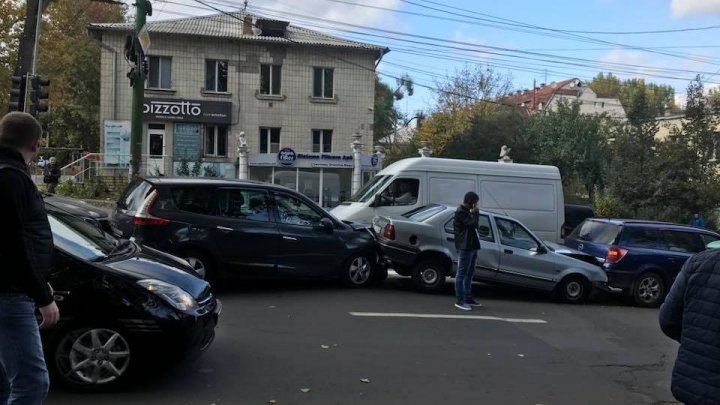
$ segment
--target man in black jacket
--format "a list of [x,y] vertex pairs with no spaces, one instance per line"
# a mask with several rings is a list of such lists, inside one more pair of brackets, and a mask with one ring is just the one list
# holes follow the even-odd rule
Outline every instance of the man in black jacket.
[[456,302],[455,305],[458,309],[469,311],[474,306],[478,307],[482,306],[472,298],[472,283],[477,256],[477,252],[480,248],[480,240],[477,232],[479,215],[479,209],[477,205],[479,201],[479,196],[473,192],[468,192],[464,197],[464,203],[457,208],[454,217],[454,227],[455,245],[458,257],[458,263],[455,281]]
[[48,328],[54,325],[59,317],[58,308],[53,300],[50,287],[45,281],[45,275],[52,266],[53,240],[42,197],[28,174],[27,163],[36,155],[42,130],[38,122],[30,114],[14,112],[6,115],[0,122],[0,220],[2,227],[0,234],[0,404],[41,404],[47,394],[49,383],[35,312],[36,305],[42,317],[40,328]]
[[677,358],[673,369],[671,390],[676,399],[687,404],[720,405],[720,249],[711,249],[694,256],[688,260],[676,279],[667,298],[660,309],[659,318],[661,329],[666,335],[680,343]]

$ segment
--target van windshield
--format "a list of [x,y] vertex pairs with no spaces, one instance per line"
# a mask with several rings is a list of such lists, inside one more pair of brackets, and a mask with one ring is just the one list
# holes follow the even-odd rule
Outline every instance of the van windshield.
[[358,192],[352,197],[350,201],[355,202],[366,202],[371,201],[374,197],[385,185],[392,177],[388,175],[379,175],[381,176],[376,176],[368,183]]

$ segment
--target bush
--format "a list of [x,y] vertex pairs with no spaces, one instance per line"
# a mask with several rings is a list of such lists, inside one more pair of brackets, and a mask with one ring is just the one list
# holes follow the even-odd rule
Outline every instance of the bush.
[[82,199],[109,199],[114,200],[119,197],[119,193],[110,190],[102,179],[98,178],[95,178],[84,183],[76,183],[72,181],[68,181],[59,183],[56,189],[57,194],[68,197]]
[[593,210],[596,217],[622,217],[624,212],[622,205],[619,199],[609,191],[602,191],[596,188],[593,204]]

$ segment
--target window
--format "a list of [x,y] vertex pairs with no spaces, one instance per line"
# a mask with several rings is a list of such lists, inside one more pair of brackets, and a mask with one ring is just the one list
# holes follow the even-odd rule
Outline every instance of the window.
[[500,241],[502,245],[508,246],[520,249],[533,251],[537,250],[539,246],[538,243],[532,235],[523,227],[517,222],[501,218],[496,218],[496,222],[500,235]]
[[713,248],[716,246],[710,246],[711,243],[715,243],[719,241],[720,241],[720,239],[713,235],[705,234],[700,234],[703,244],[704,248]]
[[311,206],[297,198],[286,195],[278,195],[275,197],[277,206],[280,222],[284,224],[306,226],[312,226],[318,223],[324,217],[314,210]]
[[125,194],[121,199],[122,200],[123,208],[133,212],[139,209],[145,199],[153,189],[152,184],[144,180],[140,180],[129,186]]
[[[489,217],[486,215],[479,215],[478,227],[477,231],[480,240],[492,243],[495,243],[494,234],[490,221]],[[454,234],[454,218],[445,223],[445,231],[450,234]]]
[[313,97],[320,98],[334,98],[333,78],[334,74],[334,69],[330,68],[314,68],[313,91]]
[[227,142],[228,138],[227,131],[227,127],[221,126],[205,126],[204,145],[204,156],[217,156],[222,157],[227,156]]
[[622,246],[651,249],[660,249],[659,240],[659,235],[657,231],[653,229],[649,229],[641,227],[624,227],[622,234]]
[[260,128],[260,153],[278,153],[280,148],[280,128]]
[[328,153],[332,151],[332,130],[313,130],[312,133],[313,149],[311,150],[315,153]]
[[432,204],[417,208],[411,211],[402,214],[403,217],[413,221],[419,222],[423,222],[431,218],[437,214],[446,210],[447,208],[446,206],[437,204]]
[[381,176],[376,176],[369,182],[364,185],[362,189],[355,194],[351,199],[351,201],[358,202],[367,202],[373,199],[378,191],[383,188],[388,181],[392,178],[392,176],[386,175],[379,175]]
[[262,64],[260,71],[260,94],[269,95],[280,95],[281,87],[281,65]]
[[571,239],[576,239],[600,244],[609,245],[615,244],[622,227],[616,224],[609,223],[590,220],[585,220],[580,226],[576,227],[569,237]]
[[170,89],[172,81],[171,82],[172,59],[169,57],[163,57],[151,56],[148,58],[149,62],[149,73],[146,84],[146,87],[150,89]]
[[218,192],[218,204],[217,215],[219,216],[263,222],[269,222],[269,213],[267,201],[267,194],[262,191],[252,190],[224,189]]
[[206,215],[214,215],[214,190],[206,187],[179,187],[171,190],[171,195],[176,208],[182,211]]
[[419,179],[395,179],[380,195],[380,206],[394,206],[413,205],[417,202],[419,187]]
[[228,66],[228,61],[212,60],[206,60],[206,74],[205,91],[212,92],[227,92]]
[[695,233],[690,232],[670,231],[663,231],[663,241],[664,239],[666,249],[672,252],[689,253],[697,253],[703,250],[703,246],[700,245],[700,241]]
[[55,212],[48,215],[49,222],[53,235],[54,245],[59,249],[68,253],[73,256],[81,258],[85,260],[94,261],[105,257],[115,249],[118,241],[95,226],[74,215],[63,213]]

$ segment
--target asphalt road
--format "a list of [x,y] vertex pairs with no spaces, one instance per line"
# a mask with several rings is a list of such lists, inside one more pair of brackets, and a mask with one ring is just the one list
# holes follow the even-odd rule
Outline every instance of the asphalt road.
[[[76,393],[54,388],[46,403],[51,405],[118,404],[267,404],[274,400],[278,404],[545,404],[657,404],[674,403],[668,387],[677,346],[658,331],[657,310],[632,307],[612,298],[577,306],[557,303],[545,295],[476,284],[475,296],[486,306],[468,313],[454,309],[451,283],[442,295],[426,295],[413,292],[408,280],[394,276],[380,286],[362,290],[347,290],[333,283],[257,282],[233,287],[219,293],[224,305],[215,343],[203,356],[153,378],[146,378],[112,393]],[[429,315],[467,315],[481,318],[448,319]],[[404,315],[388,317],[388,312]]]

